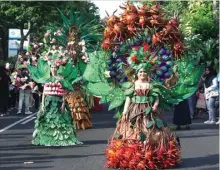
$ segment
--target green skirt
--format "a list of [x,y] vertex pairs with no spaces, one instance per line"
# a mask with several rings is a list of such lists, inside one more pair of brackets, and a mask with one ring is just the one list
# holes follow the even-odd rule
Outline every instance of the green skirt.
[[65,146],[83,144],[77,138],[76,133],[75,124],[71,116],[71,113],[68,107],[65,107],[65,111],[61,112],[60,108],[61,108],[63,102],[62,97],[56,96],[46,96],[45,99],[45,105],[44,103],[45,109],[43,113],[41,109],[40,109],[38,113],[37,118],[35,122],[35,132],[34,130],[32,144],[36,145],[53,146]]

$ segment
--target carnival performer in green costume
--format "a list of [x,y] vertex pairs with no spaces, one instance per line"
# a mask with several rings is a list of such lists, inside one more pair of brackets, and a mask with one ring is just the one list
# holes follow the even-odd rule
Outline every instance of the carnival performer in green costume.
[[34,145],[57,146],[63,146],[74,145],[83,144],[77,139],[76,134],[75,126],[71,116],[71,112],[67,106],[63,96],[65,92],[65,90],[62,86],[60,82],[63,78],[57,74],[57,66],[53,63],[50,68],[51,68],[51,77],[48,81],[44,86],[44,90],[42,100],[42,104],[35,123],[35,129],[32,142]]
[[73,93],[78,89],[73,89],[74,85],[82,80],[82,75],[85,70],[88,59],[86,52],[92,50],[99,40],[101,36],[99,32],[100,27],[95,20],[89,21],[80,13],[75,12],[71,9],[69,13],[69,18],[67,18],[58,8],[63,24],[61,28],[59,24],[53,24],[53,26],[47,26],[48,30],[44,36],[43,43],[35,44],[36,47],[32,47],[29,53],[29,61],[30,65],[28,67],[32,79],[36,82],[44,85],[43,97],[42,98],[42,103],[35,122],[35,129],[32,142],[34,145],[57,146],[64,146],[82,144],[77,138],[76,133],[76,123],[69,107],[68,102],[65,101],[65,96],[69,93]]

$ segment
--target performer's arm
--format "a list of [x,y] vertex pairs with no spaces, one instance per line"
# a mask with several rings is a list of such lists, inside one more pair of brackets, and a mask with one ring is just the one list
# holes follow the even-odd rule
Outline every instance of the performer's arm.
[[152,111],[155,111],[153,112],[157,111],[159,103],[159,98],[157,97],[155,102],[154,103],[153,108],[152,106]]
[[128,109],[130,105],[131,100],[130,97],[126,97],[126,99],[124,107],[123,114],[127,114],[128,110]]
[[42,110],[44,113],[44,105],[45,95],[43,91],[42,98]]

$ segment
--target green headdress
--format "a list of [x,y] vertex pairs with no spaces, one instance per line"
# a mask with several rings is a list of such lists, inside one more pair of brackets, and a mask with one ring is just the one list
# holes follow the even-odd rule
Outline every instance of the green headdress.
[[149,75],[151,71],[151,70],[153,67],[154,61],[149,59],[150,53],[148,51],[144,51],[144,48],[142,47],[137,48],[139,49],[134,49],[132,50],[128,59],[128,61],[130,65],[135,71],[136,73],[142,68],[144,68]]

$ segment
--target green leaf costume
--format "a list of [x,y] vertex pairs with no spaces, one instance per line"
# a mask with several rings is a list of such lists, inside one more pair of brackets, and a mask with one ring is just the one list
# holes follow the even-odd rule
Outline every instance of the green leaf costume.
[[[36,145],[53,146],[65,146],[81,144],[78,140],[76,135],[75,124],[71,116],[71,113],[69,109],[68,105],[65,104],[65,108],[64,112],[61,111],[61,107],[63,102],[63,96],[46,95],[44,100],[42,104],[44,105],[44,112],[41,106],[37,116],[35,123],[35,130],[33,136],[32,144]],[[73,79],[71,78],[77,75],[74,75],[69,72],[72,68],[72,64],[67,64],[66,67],[60,67],[58,71],[59,77],[57,78],[50,76],[50,67],[47,62],[39,58],[37,67],[31,66],[28,67],[30,73],[32,77],[36,82],[41,83],[51,83],[60,82],[63,88],[69,90],[73,90],[71,82],[67,81]],[[65,76],[65,79],[59,79]]]
[[[86,51],[92,51],[97,48],[98,40],[99,42],[103,36],[99,33],[103,30],[96,20],[88,21],[88,19],[80,13],[75,12],[71,9],[68,17],[64,15],[64,13],[58,9],[63,22],[62,26],[56,23],[52,26],[48,26],[47,36],[44,37],[44,45],[41,49],[41,57],[38,61],[37,66],[29,66],[28,68],[34,81],[41,84],[59,82],[64,90],[70,91],[74,91],[73,84],[83,82],[83,78],[82,76],[86,69],[86,62],[85,58],[87,57]],[[56,96],[53,92],[46,94],[44,102],[44,111],[40,110],[36,120],[34,137],[32,143],[38,145],[55,146],[59,146],[80,144],[76,137],[75,123],[71,115],[70,110],[66,104],[65,107],[65,111],[61,114],[61,107],[64,99],[60,96]],[[59,65],[56,77],[51,77],[49,63],[53,65]],[[44,87],[46,89],[50,91],[52,89]],[[92,92],[94,89],[91,89]]]

